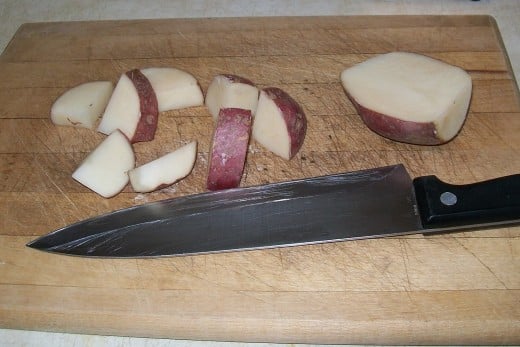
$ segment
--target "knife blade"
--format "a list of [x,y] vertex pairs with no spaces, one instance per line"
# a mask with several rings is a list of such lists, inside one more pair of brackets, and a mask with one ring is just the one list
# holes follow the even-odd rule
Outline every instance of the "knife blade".
[[209,192],[149,203],[116,211],[67,226],[30,242],[26,246],[45,251],[70,255],[96,257],[136,258],[186,255],[281,247],[420,233],[428,233],[520,224],[520,174],[464,185],[452,185],[442,182],[435,176],[427,176],[411,179],[404,166],[399,164],[385,167],[270,184],[266,185]]

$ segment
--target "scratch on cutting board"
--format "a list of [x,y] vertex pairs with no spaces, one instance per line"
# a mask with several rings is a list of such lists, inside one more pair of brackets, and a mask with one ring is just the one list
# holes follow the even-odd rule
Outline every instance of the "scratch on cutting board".
[[137,259],[135,259],[135,263],[137,271],[140,277],[141,277],[143,273],[142,274],[141,268],[139,262],[139,260]]
[[504,288],[505,289],[509,289],[506,284],[502,281],[490,267],[485,263],[473,252],[461,242],[458,238],[454,238],[454,239],[463,249],[474,257],[480,264],[486,268],[489,272]]
[[[402,290],[403,288],[402,282],[398,277],[397,284],[389,269],[392,264],[392,260],[387,257],[382,258],[375,258],[371,252],[365,252],[364,256],[368,261],[369,259],[372,266],[381,276],[377,276],[378,283],[381,287],[385,287],[389,284],[394,288],[398,290]],[[405,268],[408,286],[408,289],[404,284],[404,290],[407,291],[411,289],[410,280],[408,276],[408,270],[405,263]],[[406,253],[406,259],[408,256]],[[404,257],[403,260],[404,263]]]
[[244,274],[253,280],[255,280],[259,283],[263,284],[264,285],[272,290],[276,290],[276,287],[272,284],[260,278],[249,271],[243,272],[233,270],[235,271],[232,271],[239,275]]
[[279,247],[277,250],[276,248],[275,254],[278,260],[282,271],[284,271],[286,268],[284,260],[284,255],[283,257],[282,251]]
[[[263,304],[273,304],[271,301],[260,298],[257,296],[252,294],[255,294],[252,292],[247,291],[243,290],[240,290],[235,292],[247,298],[250,298],[254,300]],[[262,294],[262,292],[260,292],[256,295],[261,294]],[[264,293],[266,293],[265,291]]]
[[178,30],[177,33],[178,34],[185,40],[187,39],[185,35],[184,35],[182,31]]
[[[167,259],[170,267],[169,270],[170,271],[177,275],[179,274],[188,276],[202,282],[209,283],[213,287],[219,287],[225,289],[230,289],[225,286],[217,281],[213,280],[202,275],[203,271],[193,271],[195,266],[194,261],[194,257],[172,257]],[[200,255],[205,263],[204,268],[207,268],[206,255]],[[186,264],[188,268],[186,270],[181,264]]]
[[425,320],[424,313],[421,309],[421,307],[414,298],[412,294],[412,287],[409,275],[408,265],[409,261],[409,255],[408,251],[406,247],[406,239],[400,239],[399,242],[401,249],[401,254],[403,261],[408,286],[404,286],[404,291],[409,301],[413,306],[415,310],[415,314],[421,315]]
[[36,163],[39,165],[44,174],[50,182],[70,204],[77,211],[79,210],[77,206],[74,202],[56,183],[50,176],[49,174],[41,164],[37,158],[35,158]]
[[403,260],[404,267],[407,281],[407,288],[404,289],[407,291],[412,289],[411,281],[410,281],[408,265],[409,260],[409,256],[406,247],[405,243],[406,241],[405,239],[401,239],[400,238],[399,243],[401,247],[401,253]]
[[507,240],[509,251],[511,255],[512,260],[514,260],[516,256],[515,253],[514,248],[512,242],[512,237],[510,232],[510,228],[507,228],[508,237]]

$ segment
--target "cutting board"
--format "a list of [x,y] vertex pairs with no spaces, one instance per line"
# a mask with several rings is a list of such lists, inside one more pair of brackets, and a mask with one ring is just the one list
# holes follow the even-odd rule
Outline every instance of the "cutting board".
[[[120,74],[132,68],[164,66],[180,68],[196,76],[204,92],[216,73],[235,73],[255,81],[260,87],[275,86],[284,89],[302,105],[308,118],[308,132],[302,150],[290,162],[279,158],[252,142],[241,186],[253,185],[402,163],[413,176],[433,174],[450,183],[462,184],[520,172],[520,106],[518,90],[495,20],[487,16],[368,16],[358,17],[182,19],[24,24],[17,32],[0,59],[0,327],[78,333],[207,340],[371,344],[491,344],[520,343],[520,227],[428,236],[418,235],[277,249],[158,259],[91,259],[54,255],[24,247],[32,239],[73,222],[125,207],[204,191],[213,120],[204,106],[162,113],[155,141],[134,145],[139,165],[195,139],[199,142],[197,162],[189,178],[155,193],[137,194],[128,187],[116,197],[105,200],[74,181],[70,174],[105,136],[90,130],[54,126],[49,119],[50,104],[66,89],[90,80],[117,80]],[[390,141],[368,130],[343,92],[338,76],[342,70],[377,54],[398,50],[422,53],[466,69],[473,79],[473,92],[468,118],[461,133],[450,143],[439,146],[417,146]]]

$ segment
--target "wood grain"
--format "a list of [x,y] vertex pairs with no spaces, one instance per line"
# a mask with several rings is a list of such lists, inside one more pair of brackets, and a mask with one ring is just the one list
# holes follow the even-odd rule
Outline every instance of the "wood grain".
[[[269,250],[159,259],[87,259],[52,255],[28,249],[24,245],[33,238],[79,220],[129,206],[204,191],[208,151],[213,122],[205,106],[161,113],[155,141],[134,145],[138,163],[143,163],[195,139],[199,141],[197,162],[192,175],[171,187],[149,194],[134,194],[129,187],[113,199],[100,198],[69,177],[87,154],[101,142],[104,136],[89,130],[52,126],[48,113],[55,98],[73,85],[92,80],[117,80],[120,74],[135,67],[168,66],[184,69],[197,77],[204,91],[216,73],[235,73],[251,79],[260,85],[282,87],[303,106],[310,123],[302,151],[291,161],[280,159],[253,142],[250,147],[242,186],[252,185],[401,163],[415,176],[434,174],[449,182],[461,184],[520,172],[520,101],[517,86],[495,22],[488,16],[362,16],[354,17],[305,17],[194,19],[23,24],[0,58],[0,258],[0,327],[85,333],[215,340],[369,344],[520,344],[520,227],[426,236],[418,235]],[[468,118],[459,136],[443,146],[416,146],[389,141],[367,130],[344,93],[338,78],[342,70],[375,55],[395,50],[406,50],[425,54],[464,68],[471,74],[474,87]]]

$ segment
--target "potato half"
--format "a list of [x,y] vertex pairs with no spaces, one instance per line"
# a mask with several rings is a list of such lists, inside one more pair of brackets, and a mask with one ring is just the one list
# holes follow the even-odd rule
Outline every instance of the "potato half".
[[383,136],[396,141],[422,145],[438,145],[449,141],[457,135],[464,123],[470,103],[472,88],[472,82],[468,73],[460,68],[429,57],[413,53],[401,52],[394,52],[377,56],[347,69],[341,73],[341,82],[348,96],[355,106],[362,119],[371,130]]

